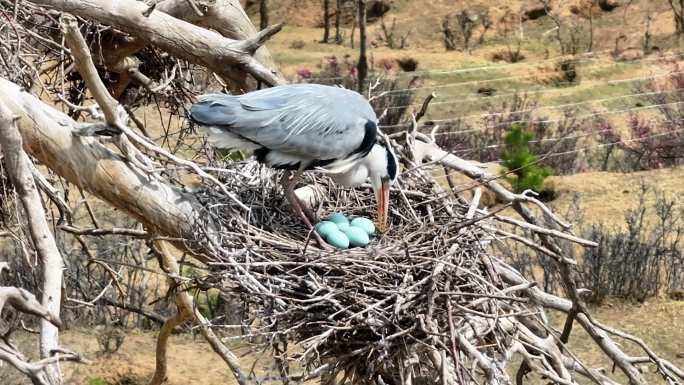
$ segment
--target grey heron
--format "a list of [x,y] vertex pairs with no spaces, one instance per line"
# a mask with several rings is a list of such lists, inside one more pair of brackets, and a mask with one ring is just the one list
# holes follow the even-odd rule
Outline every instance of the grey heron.
[[[390,186],[396,179],[398,170],[397,159],[390,146],[379,144],[377,140],[377,117],[369,103],[363,96],[353,91],[336,87],[311,84],[293,84],[273,87],[235,96],[223,94],[209,94],[200,96],[199,101],[191,107],[190,118],[204,128],[208,135],[208,142],[215,147],[229,149],[239,149],[253,153],[258,161],[274,168],[287,170],[282,180],[286,196],[292,207],[310,229],[315,221],[313,214],[299,200],[294,192],[294,185],[305,170],[326,171],[339,185],[354,187],[366,182],[370,183],[376,197],[378,206],[377,224],[380,231],[386,231]],[[321,243],[320,237],[316,234],[317,240]]]

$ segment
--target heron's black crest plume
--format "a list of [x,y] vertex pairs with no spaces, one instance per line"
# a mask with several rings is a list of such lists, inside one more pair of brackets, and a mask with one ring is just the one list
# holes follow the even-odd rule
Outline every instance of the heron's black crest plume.
[[387,167],[388,175],[393,182],[396,179],[398,170],[398,165],[396,157],[394,154],[387,145],[385,145],[387,160]]

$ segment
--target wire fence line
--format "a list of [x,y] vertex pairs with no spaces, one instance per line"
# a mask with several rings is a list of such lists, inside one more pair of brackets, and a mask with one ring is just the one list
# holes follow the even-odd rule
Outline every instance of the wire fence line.
[[[622,114],[636,111],[647,110],[660,107],[674,106],[683,104],[684,101],[675,102],[628,108],[624,109],[598,112],[576,116],[577,119],[582,119],[606,115]],[[477,129],[473,129],[454,131],[448,131],[440,133],[442,135],[453,133],[463,133],[481,131],[493,127],[518,123],[556,123],[564,121],[567,118],[558,118],[556,119],[521,119],[503,122]],[[463,121],[466,118],[486,117],[491,115],[483,114],[481,115],[475,115],[437,119],[429,119],[428,122],[433,123],[443,123]],[[409,127],[413,123],[408,122],[391,125],[379,125],[380,128],[392,128]],[[501,114],[505,115],[518,113],[518,111],[513,111],[506,113]]]
[[[559,152],[551,152],[543,154],[536,154],[534,155],[541,157],[535,161],[520,167],[520,169],[528,167],[543,162],[545,159],[589,151],[622,144],[641,142],[656,138],[684,132],[684,128],[679,128],[677,129],[646,136],[635,137],[591,146],[588,146],[577,149]],[[443,179],[449,177],[449,174],[434,176],[435,179]],[[450,155],[459,156],[452,151],[446,150]],[[484,184],[491,180],[478,182],[478,185]],[[489,162],[490,163],[501,163],[501,160]],[[497,176],[493,179],[499,179],[502,176]]]
[[[552,137],[532,140],[527,143],[538,143],[557,142],[561,141],[574,139],[578,139],[591,136],[597,134],[614,131],[612,129],[602,129],[593,131],[585,132],[581,134],[569,136],[556,137]],[[458,149],[453,150],[453,152],[463,153],[484,150],[500,148],[506,144],[500,142],[490,145],[478,147],[474,147]]]
[[[526,110],[519,110],[515,112],[533,112],[538,110],[555,109],[577,106],[594,103],[599,103],[622,99],[643,96],[648,96],[684,91],[684,88],[679,88],[675,89],[658,91],[653,91],[630,94],[624,94],[616,96],[596,99],[592,99],[576,102],[553,105],[539,106],[535,108]],[[490,116],[495,116],[506,115],[506,112],[492,112],[494,113],[474,114],[463,116],[463,118],[478,118]],[[463,98],[457,99],[456,98],[443,101],[434,101],[429,104],[431,105],[457,104],[463,102]],[[401,109],[411,107],[422,107],[422,103],[388,107],[388,109]],[[678,73],[669,73],[673,75]],[[520,95],[520,93],[512,95]],[[487,101],[485,99],[481,101]]]
[[[444,75],[465,73],[478,72],[482,72],[521,67],[534,67],[544,63],[552,63],[561,60],[577,60],[590,62],[601,60],[599,55],[615,53],[615,48],[590,52],[574,55],[558,55],[553,57],[537,60],[533,62],[524,62],[500,64],[486,65],[456,69],[443,69],[425,70],[399,73],[394,75],[393,78],[410,77],[424,75]],[[336,80],[344,79],[348,76],[334,76],[332,77],[314,77],[302,80],[309,81]],[[628,63],[636,62],[650,58],[645,58],[627,61]],[[676,52],[671,56],[681,56],[684,52]]]
[[[538,143],[555,142],[574,139],[578,139],[608,132],[615,131],[611,128],[608,129],[592,130],[575,135],[568,136],[568,135],[557,137],[551,137],[531,140],[527,143]],[[506,144],[500,142],[488,145],[477,147],[471,147],[452,150],[452,152],[460,152],[458,153],[468,152],[498,148],[503,146]],[[467,130],[440,132],[433,134],[436,136],[463,133],[483,131],[482,129],[475,129],[471,130]],[[678,122],[671,120],[663,120],[662,122],[678,123],[680,124],[683,122]]]
[[684,132],[684,128],[681,128],[669,131],[646,136],[638,137],[633,137],[628,139],[605,143],[593,146],[589,146],[578,149],[561,152],[553,153],[549,154],[545,156],[547,158],[554,157],[587,151],[602,148],[619,144],[623,144],[646,141],[647,140],[670,135],[678,133]]
[[[409,88],[402,88],[386,91],[383,94],[391,94],[403,92],[429,89],[434,90],[449,88],[454,88],[468,85],[493,83],[511,80],[535,79],[540,76],[537,74],[530,74],[532,75],[520,76],[511,76],[489,79],[468,80],[460,82],[453,82],[429,86],[425,86]],[[619,62],[617,63],[601,63],[591,66],[584,67],[584,69],[609,68],[619,66],[626,63]],[[684,53],[678,53],[676,56],[649,58],[640,60],[641,61],[655,61],[672,59],[676,57],[680,58],[684,57]],[[555,82],[556,86],[571,85],[577,83],[567,81],[565,82]],[[631,64],[638,61],[632,61]]]
[[[481,96],[470,97],[466,97],[456,100],[440,101],[432,102],[431,105],[456,104],[471,100],[486,101],[494,99],[524,95],[546,95],[550,94],[561,93],[568,90],[562,89],[553,89],[529,90],[519,91],[491,96],[485,98]],[[684,71],[677,71],[664,74],[654,75],[643,77],[623,79],[600,82],[590,83],[590,85],[606,85],[610,86],[619,84],[632,83],[648,80],[654,80],[671,76],[684,74]],[[413,107],[419,107],[423,104],[412,104],[403,106],[392,106],[387,109],[395,109]],[[392,125],[380,125],[380,127],[404,127],[411,123],[399,123]],[[475,118],[489,115],[486,114],[468,115]],[[626,98],[625,94],[616,97],[604,98],[608,100],[614,98]],[[579,104],[584,102],[575,102]],[[547,108],[552,108],[552,106],[548,106]],[[435,121],[440,119],[431,119]],[[638,94],[633,95],[638,97]],[[568,103],[571,105],[574,103]],[[591,101],[585,102],[590,103]],[[457,118],[461,119],[462,117]]]
[[[538,60],[533,63],[528,62],[524,62],[500,64],[492,64],[472,67],[449,69],[442,69],[426,70],[407,72],[403,72],[395,75],[395,77],[409,77],[419,75],[445,75],[476,72],[485,72],[516,67],[532,67],[537,66],[541,63],[552,62],[565,59],[570,60],[579,59],[589,61],[601,60],[596,56],[616,51],[613,49],[605,49],[605,50],[589,52],[575,55],[559,55],[544,59]],[[346,76],[332,76],[328,77],[316,77],[303,80],[335,80],[347,78]]]

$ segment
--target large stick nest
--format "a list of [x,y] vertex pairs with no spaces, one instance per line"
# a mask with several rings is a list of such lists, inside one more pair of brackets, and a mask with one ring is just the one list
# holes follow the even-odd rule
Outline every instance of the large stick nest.
[[[469,207],[455,199],[453,194],[442,192],[435,180],[421,172],[404,173],[391,192],[389,231],[372,239],[369,247],[329,252],[320,250],[298,217],[294,215],[283,196],[278,173],[250,161],[227,164],[221,174],[223,181],[251,211],[247,214],[232,201],[212,190],[205,190],[198,194],[204,202],[207,214],[198,230],[209,228],[220,229],[204,238],[220,253],[215,265],[218,271],[210,278],[222,280],[224,289],[241,294],[255,308],[260,320],[254,333],[269,336],[269,343],[288,340],[298,346],[281,353],[289,359],[298,359],[305,367],[314,368],[327,361],[336,369],[361,380],[374,381],[379,374],[400,373],[395,369],[409,367],[407,360],[418,359],[422,363],[414,377],[430,376],[439,366],[431,354],[448,346],[451,350],[451,335],[479,335],[478,329],[486,329],[473,344],[491,344],[492,355],[504,354],[503,338],[497,326],[480,320],[499,317],[501,305],[497,302],[519,303],[520,299],[505,296],[491,283],[499,281],[493,274],[483,241],[491,237],[466,217]],[[337,186],[326,176],[309,173],[302,182],[320,192],[320,203],[315,208],[320,218],[337,211],[353,216],[375,217],[376,201],[370,188],[345,189]]]

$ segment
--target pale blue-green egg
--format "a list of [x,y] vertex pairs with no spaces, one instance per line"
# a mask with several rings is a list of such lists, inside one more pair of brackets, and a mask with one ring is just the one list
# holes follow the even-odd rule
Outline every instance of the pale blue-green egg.
[[328,221],[330,221],[336,223],[347,223],[349,222],[345,215],[341,213],[335,213],[329,217]]
[[351,226],[344,231],[344,234],[348,237],[350,245],[356,247],[365,247],[370,241],[368,234],[362,229],[358,227]]
[[315,227],[317,232],[324,238],[331,232],[334,231],[339,231],[339,230],[336,224],[332,222],[328,221],[323,221],[318,223]]
[[375,227],[374,223],[370,220],[366,218],[360,217],[356,217],[358,218],[354,218],[351,222],[351,226],[359,228],[363,230],[370,236],[375,234]]
[[338,229],[343,232],[350,227],[350,226],[349,222],[338,222],[340,223],[335,223]]
[[339,249],[347,249],[350,244],[350,239],[344,233],[339,230],[335,229],[335,230],[329,232],[325,238],[326,241],[331,245]]

